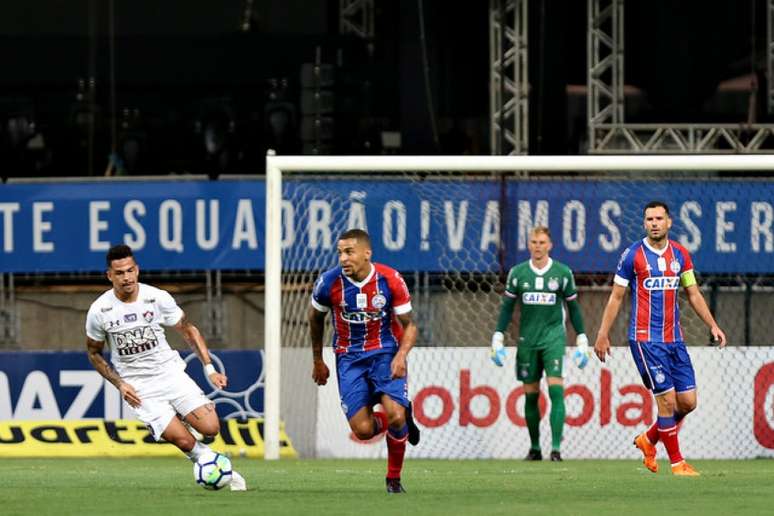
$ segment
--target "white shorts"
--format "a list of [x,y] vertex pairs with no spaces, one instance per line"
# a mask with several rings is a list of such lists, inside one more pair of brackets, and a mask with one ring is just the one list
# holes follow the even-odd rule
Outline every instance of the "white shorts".
[[141,405],[133,409],[138,419],[147,425],[152,433],[155,440],[159,441],[163,433],[173,418],[179,414],[184,417],[201,406],[212,403],[204,394],[197,384],[183,371],[177,371],[148,379],[126,379],[127,383],[133,386],[141,400]]

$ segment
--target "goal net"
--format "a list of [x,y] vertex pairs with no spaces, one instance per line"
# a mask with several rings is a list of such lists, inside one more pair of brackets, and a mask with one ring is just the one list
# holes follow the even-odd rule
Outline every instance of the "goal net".
[[[300,456],[333,457],[380,457],[386,454],[384,441],[362,443],[352,437],[340,406],[328,320],[325,358],[332,374],[327,386],[317,387],[312,380],[307,318],[312,284],[320,273],[336,265],[337,236],[349,228],[367,229],[372,239],[375,260],[401,271],[409,287],[420,337],[409,358],[409,389],[416,420],[423,432],[422,443],[409,451],[410,456],[433,458],[522,458],[529,448],[522,389],[514,374],[519,308],[507,333],[508,361],[502,369],[489,361],[489,345],[509,267],[528,259],[527,235],[534,225],[548,225],[553,237],[552,258],[567,264],[575,272],[587,332],[592,344],[609,294],[613,271],[624,248],[644,236],[642,209],[652,199],[668,203],[674,223],[669,236],[691,251],[703,293],[731,344],[725,351],[711,346],[708,330],[681,297],[680,303],[684,333],[696,371],[700,405],[680,430],[683,453],[692,458],[745,458],[774,455],[774,342],[766,322],[771,313],[774,264],[774,182],[766,176],[756,177],[756,171],[774,169],[773,156],[394,157],[268,157],[267,162],[266,355],[266,455],[273,459],[280,415]],[[642,385],[625,343],[630,311],[628,297],[612,331],[613,355],[606,366],[594,359],[581,371],[569,360],[575,336],[569,323],[565,371],[566,421],[562,451],[569,458],[637,458],[630,440],[655,420],[655,401]],[[541,385],[541,440],[545,453],[550,449],[549,402],[544,381]]]

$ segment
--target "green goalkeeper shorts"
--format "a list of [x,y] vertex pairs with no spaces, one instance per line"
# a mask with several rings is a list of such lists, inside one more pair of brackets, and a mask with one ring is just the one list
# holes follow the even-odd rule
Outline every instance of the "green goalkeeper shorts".
[[564,341],[551,344],[546,347],[538,349],[534,349],[523,345],[518,347],[516,358],[516,376],[518,380],[524,383],[537,383],[541,379],[544,369],[547,377],[563,378],[563,367],[565,351],[565,346]]

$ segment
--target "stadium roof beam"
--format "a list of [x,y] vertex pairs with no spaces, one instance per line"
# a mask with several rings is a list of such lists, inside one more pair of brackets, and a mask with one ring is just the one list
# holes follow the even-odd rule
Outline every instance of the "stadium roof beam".
[[[774,124],[685,124],[669,123],[633,124],[624,122],[624,0],[588,0],[588,31],[587,35],[588,73],[588,103],[589,153],[604,154],[645,153],[679,154],[684,153],[720,154],[740,154],[771,153],[774,149]],[[772,75],[774,46],[772,42],[774,0],[768,0],[767,7],[769,41],[767,51],[769,79]],[[770,78],[768,96],[770,113],[774,104],[774,89]]]
[[528,0],[490,0],[489,15],[490,53],[490,132],[491,154],[496,155],[516,155],[528,153],[528,92],[529,88],[528,73],[528,19],[527,14]]

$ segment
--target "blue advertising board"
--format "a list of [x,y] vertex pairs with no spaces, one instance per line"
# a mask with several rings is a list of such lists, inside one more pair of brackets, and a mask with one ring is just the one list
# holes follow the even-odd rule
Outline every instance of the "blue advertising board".
[[[281,245],[285,266],[296,269],[326,267],[336,263],[336,236],[349,227],[366,227],[373,238],[374,259],[403,271],[444,271],[496,272],[528,257],[527,233],[535,223],[550,226],[554,244],[552,256],[567,263],[575,272],[610,272],[622,251],[633,241],[643,236],[642,208],[649,200],[660,199],[670,204],[674,224],[670,235],[691,251],[699,273],[774,273],[774,180],[740,181],[511,180],[415,181],[379,178],[371,180],[334,179],[285,181],[281,242],[265,242],[265,183],[259,180],[14,184],[0,186],[0,272],[69,272],[105,270],[104,254],[111,244],[126,243],[132,247],[142,268],[149,270],[263,270],[266,245]],[[301,255],[316,257],[315,263],[297,259]]]
[[[134,418],[130,408],[121,400],[117,389],[104,380],[91,365],[84,350],[83,352],[0,352],[0,421],[13,420],[78,420],[92,418],[113,420]],[[256,418],[263,412],[262,355],[261,351],[231,350],[210,350],[211,356],[218,370],[227,374],[229,383],[225,389],[215,389],[205,378],[199,360],[191,353],[181,353],[188,364],[186,371],[202,389],[206,396],[214,402],[220,418]]]

